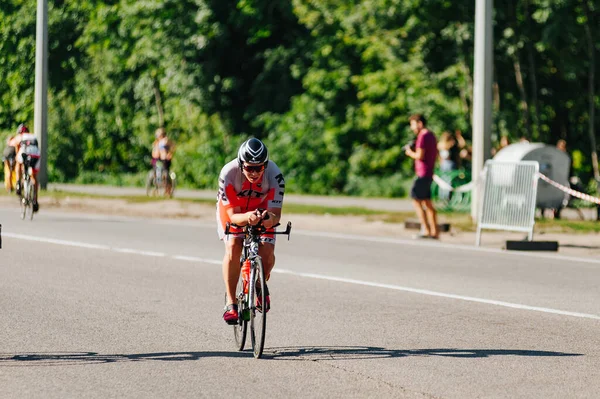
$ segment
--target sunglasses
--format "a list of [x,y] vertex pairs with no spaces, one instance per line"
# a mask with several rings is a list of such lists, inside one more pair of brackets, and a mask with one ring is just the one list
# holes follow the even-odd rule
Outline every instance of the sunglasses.
[[254,166],[248,165],[244,165],[243,168],[245,171],[250,172],[254,172],[258,173],[263,171],[265,168],[265,166],[263,165]]

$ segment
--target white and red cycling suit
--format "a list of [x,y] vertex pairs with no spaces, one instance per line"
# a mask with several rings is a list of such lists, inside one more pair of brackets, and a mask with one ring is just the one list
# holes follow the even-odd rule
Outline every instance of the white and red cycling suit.
[[25,154],[31,157],[33,162],[31,166],[34,171],[38,172],[40,168],[40,161],[41,153],[39,148],[37,139],[35,135],[30,133],[23,133],[17,136],[17,142],[18,150],[16,159],[18,164],[23,164],[23,155]]
[[[217,209],[216,214],[218,226],[218,232],[220,239],[224,239],[224,234],[226,223],[231,221],[227,212],[229,208],[239,207],[242,213],[258,209],[282,208],[285,186],[285,182],[282,174],[279,168],[273,161],[269,161],[259,181],[251,184],[244,176],[237,159],[234,159],[223,167],[219,176],[219,189],[217,197]],[[274,235],[265,235],[261,239],[266,242],[275,243]],[[236,229],[232,228],[231,231],[236,232],[241,232],[241,229]]]

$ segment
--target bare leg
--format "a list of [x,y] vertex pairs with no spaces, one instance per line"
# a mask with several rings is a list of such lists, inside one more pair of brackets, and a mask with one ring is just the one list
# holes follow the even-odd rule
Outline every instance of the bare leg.
[[38,187],[39,187],[37,179],[37,172],[34,172],[31,177],[34,185],[34,202],[37,202],[38,198]]
[[428,199],[423,201],[426,208],[425,211],[427,218],[429,226],[430,236],[435,238],[439,237],[439,234],[437,220],[437,214],[432,201]]
[[[22,170],[23,165],[17,162],[15,166],[16,179],[16,183],[19,188],[18,192],[19,191],[22,190],[21,184]],[[21,193],[17,192],[17,196],[18,195]]]
[[261,257],[263,264],[264,272],[267,280],[268,279],[273,268],[275,263],[274,244],[262,242],[259,248],[259,254]]
[[10,169],[10,165],[8,160],[4,160],[4,166],[5,186],[6,189],[9,193],[12,189],[12,172]]
[[422,232],[426,235],[430,235],[431,233],[428,225],[426,220],[425,211],[423,208],[423,202],[424,201],[420,200],[413,199],[413,205],[414,207],[420,222],[422,228]]
[[235,290],[239,279],[240,271],[240,266],[239,262],[242,249],[242,239],[230,237],[229,239],[225,241],[225,245],[226,249],[222,265],[223,278],[226,286],[227,304],[235,303]]

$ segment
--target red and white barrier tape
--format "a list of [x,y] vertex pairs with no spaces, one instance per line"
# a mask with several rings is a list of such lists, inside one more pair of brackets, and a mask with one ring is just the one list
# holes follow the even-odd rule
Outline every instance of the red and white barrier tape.
[[572,196],[586,201],[595,203],[600,205],[600,199],[584,193],[579,192],[570,188],[560,184],[552,180],[543,174],[539,172],[539,178],[566,193]]
[[434,175],[433,178],[434,182],[441,188],[447,191],[462,192],[466,192],[471,191],[473,187],[476,183],[472,181],[464,185],[457,187],[453,187],[447,182],[437,175]]
[[[552,180],[543,174],[538,172],[538,177],[558,189],[574,197],[590,202],[600,205],[600,198],[595,197],[584,193],[582,193],[560,184]],[[475,184],[476,183],[472,181],[462,186],[458,187],[453,187],[439,176],[434,174],[433,179],[438,185],[441,188],[448,191],[460,192],[464,192],[472,190],[472,189]]]

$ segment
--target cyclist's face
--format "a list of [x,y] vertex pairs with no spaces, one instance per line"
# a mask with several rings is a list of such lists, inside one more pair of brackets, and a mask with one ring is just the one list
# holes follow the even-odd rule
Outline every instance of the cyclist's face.
[[264,168],[265,168],[264,164],[257,165],[253,165],[244,163],[242,168],[245,176],[248,180],[252,183],[260,179],[264,172]]

